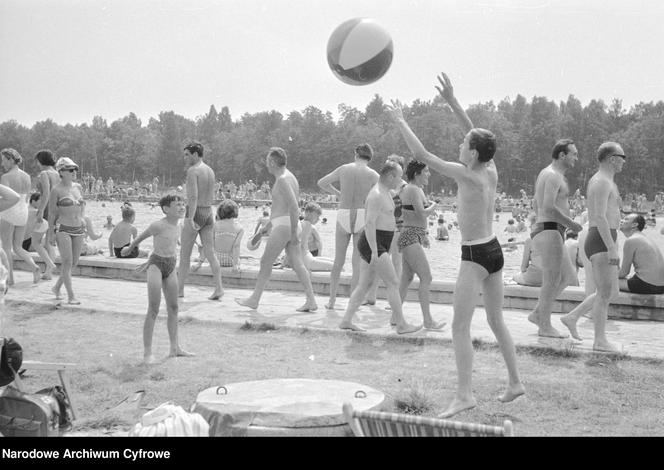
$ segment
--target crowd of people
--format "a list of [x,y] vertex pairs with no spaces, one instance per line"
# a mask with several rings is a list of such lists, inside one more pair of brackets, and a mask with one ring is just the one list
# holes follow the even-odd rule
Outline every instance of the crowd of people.
[[[353,160],[319,179],[317,186],[338,204],[333,258],[323,258],[321,241],[315,227],[323,214],[315,196],[301,193],[297,179],[287,168],[288,156],[281,147],[269,148],[264,165],[275,180],[271,188],[265,182],[259,187],[250,180],[238,186],[217,181],[213,170],[205,163],[203,144],[191,142],[182,149],[187,170],[184,187],[161,197],[158,204],[164,214],[140,234],[134,225],[135,211],[129,202],[122,204],[122,221],[114,226],[109,219],[109,254],[118,258],[148,257],[139,269],[147,274],[148,307],[143,329],[144,362],[153,363],[152,336],[163,292],[166,303],[171,356],[191,356],[178,341],[178,297],[184,297],[188,272],[198,270],[205,259],[209,264],[214,282],[210,300],[218,300],[224,295],[221,268],[240,269],[240,250],[245,232],[237,220],[239,208],[234,199],[269,200],[246,243],[250,251],[265,243],[254,291],[246,298],[236,299],[238,304],[256,310],[276,262],[283,251],[302,285],[306,300],[297,312],[312,312],[318,309],[309,272],[330,270],[330,293],[325,309],[336,309],[340,275],[352,240],[351,294],[338,328],[363,332],[355,314],[363,303],[375,304],[379,278],[385,284],[392,324],[400,335],[424,329],[439,330],[446,326],[431,314],[429,292],[433,280],[427,252],[430,247],[429,229],[437,220],[436,239],[447,242],[452,226],[436,211],[439,201],[424,193],[432,171],[455,180],[458,189],[455,207],[461,240],[461,258],[454,292],[452,334],[458,374],[457,394],[440,417],[449,417],[477,405],[472,392],[473,348],[470,333],[471,320],[481,291],[489,324],[496,337],[507,368],[508,384],[500,400],[508,403],[526,392],[517,370],[515,346],[503,319],[503,247],[493,229],[496,212],[512,210],[505,232],[510,236],[531,229],[525,242],[521,273],[514,277],[517,283],[540,287],[537,306],[528,317],[542,337],[565,338],[550,322],[554,301],[567,286],[578,285],[578,268],[585,267],[587,299],[560,320],[574,338],[581,339],[576,326],[581,315],[591,311],[595,329],[593,348],[599,351],[618,351],[605,335],[609,304],[620,290],[646,294],[664,294],[664,259],[657,245],[643,233],[650,217],[640,213],[644,202],[636,196],[636,209],[622,217],[623,203],[614,179],[628,159],[619,143],[603,142],[597,150],[598,170],[589,180],[585,199],[578,190],[571,196],[565,174],[574,167],[580,156],[573,140],[559,139],[553,148],[551,163],[538,174],[532,199],[523,190],[519,199],[496,194],[499,176],[493,159],[498,141],[491,131],[475,127],[457,100],[448,77],[442,73],[436,87],[457,118],[465,134],[459,149],[459,162],[446,161],[429,152],[408,125],[398,100],[385,107],[393,125],[400,133],[414,158],[389,155],[376,172],[368,164],[376,157],[370,144],[355,146]],[[2,270],[11,286],[13,282],[12,251],[26,263],[36,282],[51,278],[55,268],[52,241],[62,257],[59,276],[52,290],[58,299],[64,284],[70,305],[80,303],[74,293],[71,273],[84,249],[85,238],[99,238],[85,213],[84,194],[113,194],[116,188],[111,178],[104,182],[87,174],[77,183],[78,165],[67,156],[56,159],[50,150],[39,151],[35,157],[41,165],[36,192],[31,194],[30,176],[19,168],[22,158],[14,148],[1,150],[4,173],[0,179],[0,227]],[[421,325],[408,323],[403,314],[402,304],[416,275],[419,280],[418,297],[423,320]],[[32,245],[46,265],[44,274],[26,250]],[[618,229],[625,235],[621,267],[617,241]],[[154,242],[151,254],[141,250],[140,244],[150,236]],[[147,187],[147,193],[160,192],[157,176]],[[662,206],[662,194],[658,192],[653,211]],[[199,255],[192,266],[193,246],[199,246]]]

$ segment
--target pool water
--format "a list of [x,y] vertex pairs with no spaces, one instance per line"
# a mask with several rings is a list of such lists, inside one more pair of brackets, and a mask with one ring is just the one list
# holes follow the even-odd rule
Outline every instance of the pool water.
[[[454,227],[449,231],[449,241],[435,241],[437,222],[433,225],[429,227],[431,247],[426,250],[434,280],[452,281],[456,279],[460,260],[460,245],[461,237],[458,228]],[[85,212],[91,219],[96,231],[103,234],[102,239],[87,242],[102,249],[108,256],[108,240],[111,230],[103,228],[108,215],[113,216],[113,223],[118,223],[121,219],[121,202],[88,201]],[[240,207],[238,220],[245,230],[241,251],[242,266],[257,267],[264,248],[264,243],[255,251],[248,250],[246,246],[247,237],[254,232],[258,218],[262,216],[262,208]],[[327,217],[327,224],[319,222],[316,226],[321,238],[323,246],[321,256],[333,258],[336,218],[336,209],[324,209],[321,219]],[[131,203],[136,212],[135,224],[140,234],[149,224],[163,216],[160,208],[143,202]],[[504,277],[506,281],[511,280],[513,275],[520,271],[523,248],[522,242],[512,251],[504,250],[505,263],[504,268]],[[512,213],[498,213],[499,220],[494,223],[494,231],[501,243],[507,243],[508,238],[516,237],[517,243],[525,240],[529,235],[529,231],[512,234],[504,232]],[[664,237],[658,233],[664,222],[662,218],[658,218],[657,227],[647,229],[643,232],[657,242],[664,251]],[[442,213],[447,225],[456,221],[456,213],[446,211]],[[351,247],[347,250],[345,272],[350,272]],[[149,237],[141,245],[142,249],[148,250],[152,249],[152,241]],[[620,232],[618,240],[621,250],[624,237]],[[195,249],[191,259],[198,255]],[[583,279],[583,270],[580,270],[580,278]]]

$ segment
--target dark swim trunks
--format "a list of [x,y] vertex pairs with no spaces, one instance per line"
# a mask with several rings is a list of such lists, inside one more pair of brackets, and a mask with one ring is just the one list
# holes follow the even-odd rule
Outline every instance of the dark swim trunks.
[[493,239],[485,243],[469,245],[462,245],[461,248],[462,254],[461,259],[465,261],[470,261],[478,264],[485,268],[490,275],[499,271],[503,268],[504,262],[503,252],[497,237],[494,237]]
[[[597,228],[598,227],[590,227],[585,241],[584,248],[587,258],[589,259],[595,254],[603,252],[607,252],[608,250]],[[617,240],[617,229],[610,229],[611,236],[614,242]]]
[[664,286],[659,286],[653,285],[641,279],[635,274],[635,275],[628,279],[627,278],[627,283],[630,293],[647,294],[664,294]]
[[539,222],[534,224],[530,236],[532,240],[535,236],[543,231],[550,230],[554,230],[558,231],[561,235],[563,241],[565,237],[565,232],[566,228],[562,224],[555,222],[548,221],[546,222]]
[[25,238],[22,244],[22,248],[26,251],[30,251],[32,239],[31,238],[27,238],[26,240]]
[[[378,259],[384,253],[389,253],[390,248],[394,235],[393,231],[376,230],[377,254]],[[367,240],[365,232],[363,231],[358,242],[358,250],[361,258],[368,263],[371,263],[372,251]]]
[[[199,226],[199,231],[208,226],[214,226],[214,219],[213,210],[211,206],[198,206],[194,214],[193,222]],[[189,209],[187,206],[187,212],[185,217],[189,217]]]
[[121,253],[122,249],[129,246],[130,245],[128,242],[127,244],[119,248],[118,247],[114,247],[114,252],[116,257],[119,258],[137,258],[139,254],[139,250],[137,246],[132,250],[128,256],[122,256]]
[[319,254],[319,250],[317,249],[315,250],[310,250],[310,252],[314,257],[318,257]]
[[152,253],[149,258],[147,263],[145,265],[145,270],[151,265],[155,265],[161,272],[162,276],[162,280],[168,278],[175,269],[177,261],[177,259],[175,256],[171,257],[163,257]]

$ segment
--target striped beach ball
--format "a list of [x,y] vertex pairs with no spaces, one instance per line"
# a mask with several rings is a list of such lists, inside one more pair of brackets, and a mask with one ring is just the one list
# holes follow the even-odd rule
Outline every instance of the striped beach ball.
[[328,42],[327,49],[327,59],[331,70],[342,82],[358,86],[371,84],[381,78],[388,70],[392,62],[393,54],[393,42],[387,31],[372,19],[366,18],[355,18],[344,22],[335,29]]

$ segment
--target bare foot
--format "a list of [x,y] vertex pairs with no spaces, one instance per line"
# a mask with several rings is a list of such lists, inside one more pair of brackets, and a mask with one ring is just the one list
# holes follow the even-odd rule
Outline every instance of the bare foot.
[[296,311],[301,312],[315,312],[318,308],[317,304],[314,302],[308,301],[301,307],[297,309],[296,310]]
[[568,335],[560,333],[560,332],[551,326],[547,326],[549,327],[540,327],[538,333],[538,335],[543,337],[560,338],[566,338]]
[[328,310],[334,310],[335,308],[335,301],[330,300],[331,301],[327,301],[329,302],[325,304],[325,308]]
[[510,385],[503,395],[499,400],[504,403],[513,401],[513,400],[522,395],[525,394],[525,388],[522,383],[519,383],[515,385]]
[[539,326],[539,314],[535,311],[534,311],[529,314],[528,319],[530,322],[538,326]]
[[463,400],[456,398],[450,404],[444,412],[438,415],[438,418],[444,419],[449,418],[463,411],[471,409],[477,406],[476,400],[472,397],[468,399]]
[[360,305],[362,306],[369,305],[374,306],[376,304],[376,300],[366,300]]
[[395,326],[397,325],[397,321],[394,314],[393,313],[390,319],[390,324],[391,326]]
[[441,330],[446,324],[446,322],[434,322],[433,320],[430,322],[425,322],[423,326],[424,326],[425,329],[432,330]]
[[222,290],[220,293],[215,291],[212,295],[207,298],[210,300],[219,300],[223,297],[224,293]]
[[366,330],[355,325],[352,322],[348,321],[349,322],[342,321],[339,326],[340,329],[343,329],[362,332]]
[[242,306],[248,307],[252,309],[257,309],[258,305],[258,302],[254,301],[250,298],[244,299],[235,298],[235,302]]
[[183,292],[178,292],[178,298],[184,298],[184,292],[182,291]]
[[577,322],[572,318],[571,318],[566,315],[566,316],[561,317],[561,322],[567,327],[571,334],[573,338],[578,340],[582,340],[582,339],[579,334],[577,328]]
[[50,272],[46,271],[41,277],[42,280],[52,280],[52,276]]
[[413,333],[420,330],[422,327],[422,325],[412,325],[404,322],[403,324],[397,326],[396,330],[398,334],[404,334]]
[[60,291],[54,287],[52,289],[53,294],[54,293],[56,300],[61,300]]
[[41,278],[41,271],[38,267],[34,272],[33,270],[33,284],[38,284]]
[[69,298],[68,303],[68,304],[73,305],[80,305],[81,303],[80,301],[75,298]]
[[602,341],[600,342],[596,341],[593,345],[593,350],[595,351],[602,352],[619,353],[620,351],[617,346],[614,345],[608,342]]
[[149,365],[151,364],[155,364],[158,362],[152,354],[144,356],[144,363]]
[[171,351],[169,354],[169,357],[194,357],[195,355],[194,353],[188,352],[182,349],[183,348],[178,348],[175,352]]

